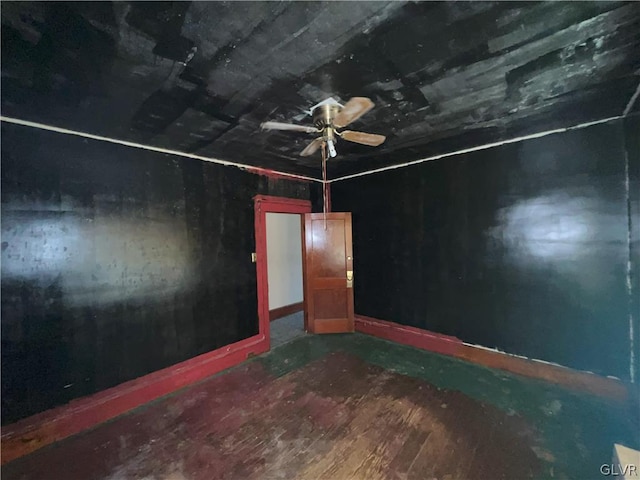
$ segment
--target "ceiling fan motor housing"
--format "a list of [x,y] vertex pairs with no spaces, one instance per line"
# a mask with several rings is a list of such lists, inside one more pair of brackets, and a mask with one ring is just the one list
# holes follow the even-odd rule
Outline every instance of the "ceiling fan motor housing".
[[341,106],[336,104],[326,104],[316,107],[312,112],[314,124],[317,128],[322,129],[333,125],[333,120],[338,113],[341,109]]

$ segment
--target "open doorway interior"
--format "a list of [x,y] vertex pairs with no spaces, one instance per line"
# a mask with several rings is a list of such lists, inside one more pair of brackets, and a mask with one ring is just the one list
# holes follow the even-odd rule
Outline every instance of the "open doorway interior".
[[303,269],[302,262],[302,230],[301,215],[295,214],[266,212],[268,294],[270,329],[271,349],[304,335]]

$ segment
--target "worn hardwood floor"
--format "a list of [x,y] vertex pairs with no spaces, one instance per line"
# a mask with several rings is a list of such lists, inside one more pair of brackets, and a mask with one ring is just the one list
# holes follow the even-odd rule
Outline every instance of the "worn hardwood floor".
[[[573,430],[562,425],[562,407],[571,415],[571,406],[563,396],[551,402],[553,412],[534,413],[549,404],[538,404],[540,391],[548,401],[550,392],[540,385],[434,355],[356,335],[324,337],[310,336],[293,341],[269,354],[91,430],[6,465],[2,472],[2,479],[129,479],[162,480],[267,479],[435,479],[446,480],[476,478],[486,479],[569,478],[561,469],[565,451],[549,451],[543,418],[548,416],[567,436],[556,441],[580,441]],[[444,378],[458,378],[492,395],[519,399],[519,390],[527,396],[532,409],[521,408],[523,414],[498,402],[485,401],[461,389],[442,387]],[[410,364],[434,379],[427,382],[425,374],[407,375]],[[584,455],[602,454],[589,449]]]

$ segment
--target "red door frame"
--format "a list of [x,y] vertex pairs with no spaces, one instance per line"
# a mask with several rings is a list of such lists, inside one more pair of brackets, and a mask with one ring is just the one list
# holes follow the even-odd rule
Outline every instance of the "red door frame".
[[[268,292],[267,241],[266,232],[266,213],[278,213],[299,214],[312,213],[311,201],[280,197],[257,195],[254,199],[255,225],[256,263],[258,302],[259,336],[266,339],[267,348],[270,349],[270,330]],[[304,222],[301,220],[301,238],[304,246]],[[304,258],[303,260],[303,280],[304,278]]]

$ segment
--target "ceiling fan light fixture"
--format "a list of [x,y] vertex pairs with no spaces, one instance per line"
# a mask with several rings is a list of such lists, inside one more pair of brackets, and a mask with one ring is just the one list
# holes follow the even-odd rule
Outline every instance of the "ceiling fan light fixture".
[[337,152],[335,148],[335,144],[334,144],[333,140],[329,139],[330,140],[327,140],[328,151],[329,153],[329,157],[333,158],[337,156]]

